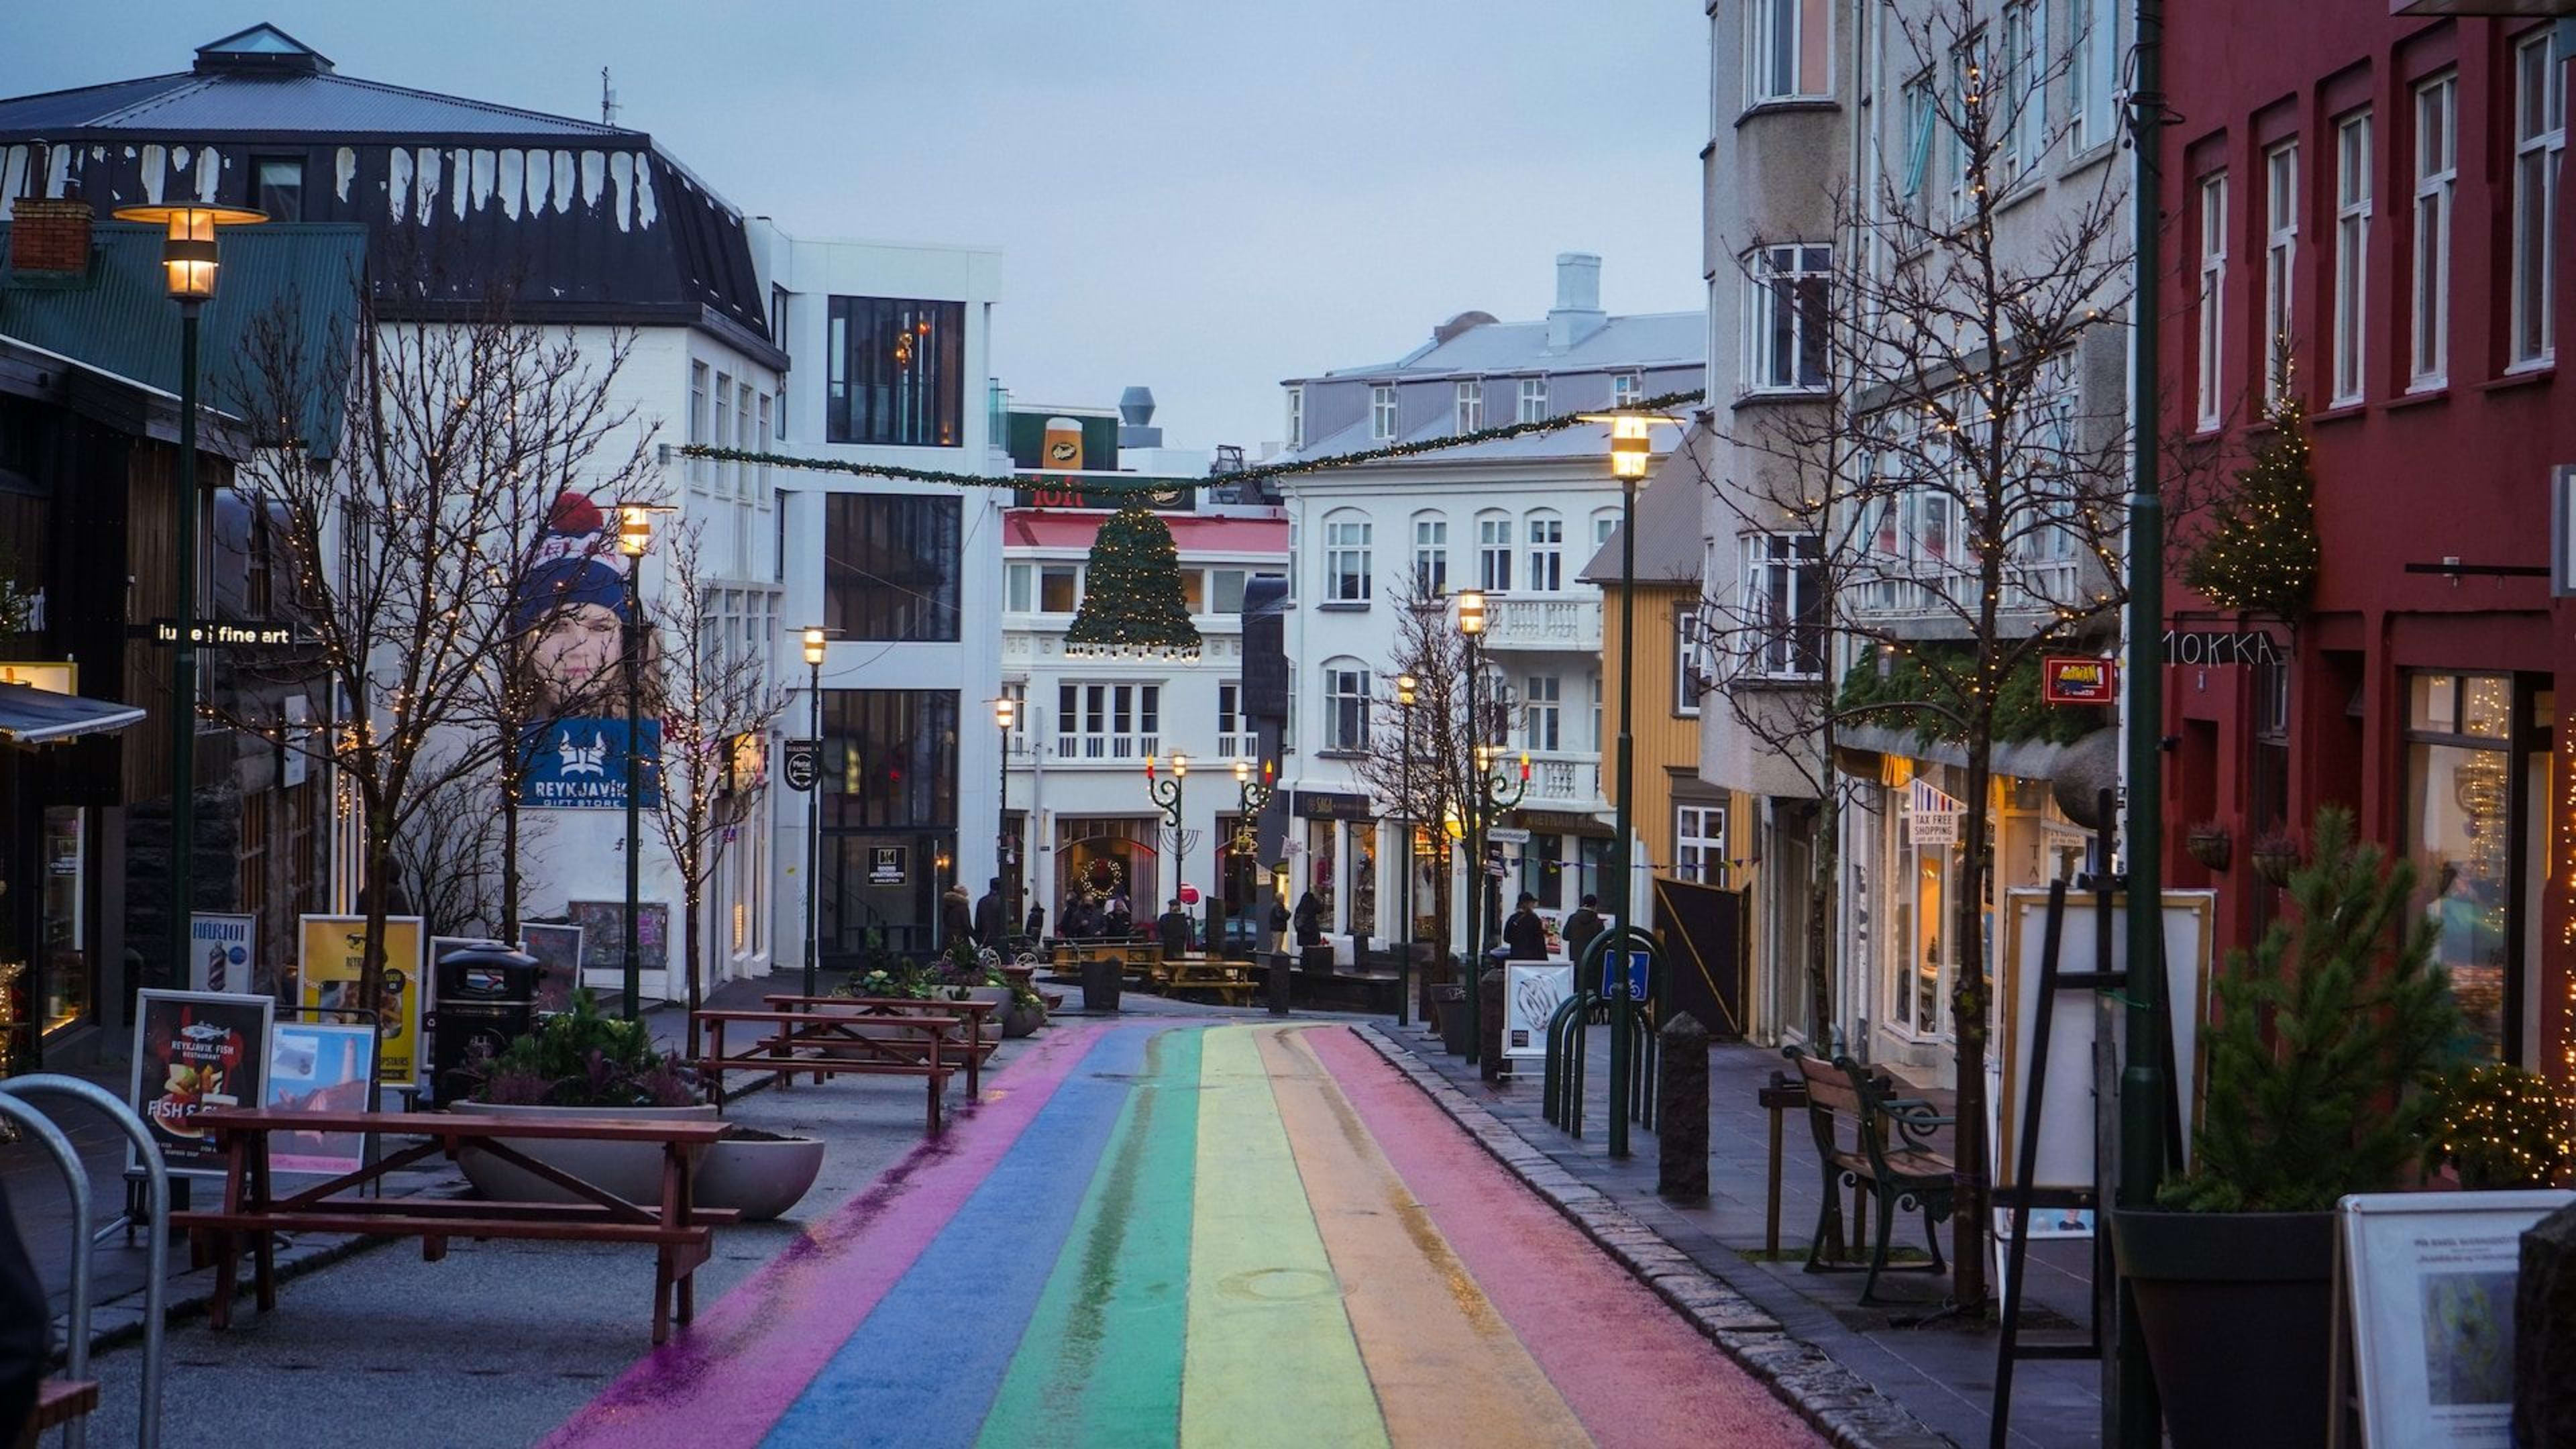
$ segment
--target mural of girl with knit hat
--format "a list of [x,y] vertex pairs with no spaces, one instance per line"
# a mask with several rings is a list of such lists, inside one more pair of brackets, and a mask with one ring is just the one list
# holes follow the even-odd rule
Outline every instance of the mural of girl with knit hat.
[[[555,498],[544,535],[537,543],[514,604],[513,629],[532,636],[526,655],[538,692],[534,714],[539,718],[623,712],[625,680],[622,672],[623,628],[628,619],[626,571],[633,561],[618,553],[608,517],[588,495],[567,489]],[[651,710],[652,671],[647,667],[644,682]]]

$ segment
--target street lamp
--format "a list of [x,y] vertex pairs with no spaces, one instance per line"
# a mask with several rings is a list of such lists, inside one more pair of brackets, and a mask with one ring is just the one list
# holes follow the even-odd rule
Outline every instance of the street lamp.
[[[1615,776],[1615,835],[1612,861],[1617,927],[1633,928],[1633,687],[1635,652],[1635,501],[1638,484],[1651,470],[1653,425],[1674,420],[1655,414],[1616,412],[1584,419],[1608,423],[1611,472],[1621,485],[1621,582],[1617,762]],[[1628,1003],[1612,1009],[1610,1077],[1613,1108],[1610,1117],[1608,1152],[1615,1158],[1629,1155],[1627,1105],[1633,1098],[1630,1082],[1634,1060],[1633,1025]],[[1614,965],[1615,978],[1625,984],[1628,974]]]
[[[1017,702],[1006,694],[994,700],[994,716],[998,731],[997,752],[997,819],[995,876],[1006,881],[1011,879],[1008,863],[1010,833],[1008,827],[1007,792],[1010,737],[1016,714]],[[1018,910],[1019,891],[1015,888],[1001,902],[1002,918],[997,930],[1001,940],[983,944],[999,952],[1014,933],[1020,921]]]
[[184,986],[188,970],[188,942],[193,891],[192,871],[195,716],[197,692],[196,624],[198,497],[196,455],[201,308],[214,295],[219,265],[216,232],[221,226],[257,224],[268,220],[264,212],[248,208],[194,204],[121,207],[112,214],[119,220],[167,227],[162,253],[166,294],[179,303],[182,322],[176,548],[176,633],[170,706],[172,805],[170,867],[170,983]]
[[[803,994],[810,997],[818,993],[818,938],[817,905],[820,887],[819,804],[822,786],[818,768],[813,788],[808,791],[808,857],[805,896],[806,931],[803,982]],[[826,631],[818,626],[802,630],[802,654],[809,667],[809,736],[819,764],[821,748],[821,669],[827,650]]]
[[1177,753],[1172,757],[1170,778],[1159,778],[1156,773],[1155,758],[1149,754],[1146,765],[1149,797],[1161,807],[1172,834],[1174,871],[1173,896],[1177,897],[1185,867],[1185,845],[1182,831],[1184,786],[1189,764],[1186,754]]
[[625,885],[621,963],[624,1019],[633,1020],[639,1016],[641,955],[638,930],[640,877],[641,723],[644,625],[640,589],[641,563],[650,546],[655,508],[641,505],[619,506],[616,546],[626,561],[626,615],[622,632],[622,662],[626,701],[625,780]]
[[1457,627],[1465,642],[1466,708],[1470,740],[1474,742],[1477,777],[1466,799],[1468,836],[1466,857],[1470,913],[1464,999],[1469,1023],[1467,1062],[1475,1065],[1481,1057],[1481,977],[1486,903],[1485,833],[1491,821],[1484,805],[1488,794],[1484,777],[1487,756],[1480,700],[1482,639],[1487,627],[1486,599],[1480,590],[1461,590],[1457,595]]
[[1412,807],[1413,722],[1420,680],[1410,672],[1400,674],[1396,680],[1397,700],[1402,716],[1398,826],[1400,872],[1397,893],[1399,962],[1398,1027],[1410,1025],[1410,967],[1414,919],[1411,907],[1412,878],[1415,866],[1410,812]]
[[[1230,854],[1245,857],[1257,857],[1258,849],[1254,819],[1271,801],[1275,792],[1275,766],[1265,759],[1255,781],[1249,760],[1238,758],[1233,762],[1233,771],[1238,787],[1238,823]],[[1212,919],[1210,934],[1212,953],[1223,957],[1223,944]],[[1220,908],[1223,888],[1221,883],[1219,890]],[[1226,873],[1230,880],[1232,872],[1230,868]]]

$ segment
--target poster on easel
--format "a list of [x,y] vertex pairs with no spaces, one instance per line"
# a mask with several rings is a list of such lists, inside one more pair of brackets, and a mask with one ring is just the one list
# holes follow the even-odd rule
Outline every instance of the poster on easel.
[[1573,995],[1575,965],[1561,961],[1552,963],[1506,963],[1505,972],[1504,1057],[1510,1060],[1542,1061],[1546,1058],[1548,1026],[1561,1005]]
[[[393,916],[386,919],[381,1042],[376,1064],[379,1083],[409,1087],[416,1081],[424,1054],[422,1047],[424,922],[418,916]],[[347,915],[306,915],[299,917],[298,1003],[327,1012],[359,1007],[366,917]]]
[[574,989],[579,985],[584,929],[576,924],[527,923],[522,926],[523,950],[541,963],[535,998],[535,1010],[542,1016],[569,1010]]
[[[197,1176],[223,1176],[226,1157],[196,1119],[210,1110],[264,1105],[267,1054],[274,1008],[273,999],[256,995],[147,989],[138,993],[128,1103],[144,1122],[170,1173]],[[139,1166],[129,1150],[129,1167]]]
[[[2064,990],[2056,998],[2039,1119],[2041,1137],[2033,1184],[2042,1190],[2089,1192],[2095,1184],[2094,1050],[2097,1016],[2093,992]],[[1998,1189],[2016,1183],[2021,1154],[2020,1127],[2030,1116],[2022,1099],[2037,1023],[2049,893],[2045,888],[2008,891],[2002,973],[1997,985],[2001,1041],[1995,1162]],[[2182,1131],[2187,1161],[2201,1074],[2198,1029],[2206,1018],[2216,896],[2211,891],[2164,892],[2164,953]],[[2112,945],[2108,965],[2096,965],[2098,900],[2089,892],[2068,894],[2060,933],[2058,970],[2063,975],[2126,970],[2126,896],[2113,896]]]
[[[276,1023],[272,1031],[266,1106],[285,1111],[338,1112],[368,1110],[377,1036],[370,1025],[291,1021]],[[361,1170],[367,1160],[364,1134],[293,1131],[273,1135],[270,1164],[277,1172],[336,1176]]]
[[189,989],[198,992],[243,993],[253,988],[253,951],[256,940],[256,914],[192,913],[189,934]]
[[[2521,1235],[2551,1213],[2576,1201],[2576,1190],[2357,1194],[2337,1205],[2335,1399],[2356,1393],[2361,1449],[2505,1449],[2511,1442],[2515,1306]],[[2353,1443],[2338,1415],[2335,1439],[2340,1445]]]

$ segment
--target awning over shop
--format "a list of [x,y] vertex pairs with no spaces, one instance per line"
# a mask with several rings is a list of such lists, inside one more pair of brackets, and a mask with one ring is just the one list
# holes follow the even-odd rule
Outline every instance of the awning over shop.
[[[1963,744],[1944,740],[1929,740],[1911,731],[1869,726],[1847,726],[1836,734],[1840,748],[1875,755],[1898,755],[1924,762],[1966,767],[1968,757]],[[2061,759],[2077,747],[2044,741],[1997,742],[1992,753],[1993,770],[1999,775],[2032,780],[2053,780]]]
[[81,696],[48,692],[23,685],[0,683],[0,742],[21,745],[35,745],[72,739],[86,734],[123,729],[147,717],[143,708]]

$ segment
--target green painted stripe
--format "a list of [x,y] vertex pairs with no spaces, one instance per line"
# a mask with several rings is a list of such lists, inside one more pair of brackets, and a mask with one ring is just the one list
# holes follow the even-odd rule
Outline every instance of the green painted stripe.
[[1181,1425],[1183,1445],[1222,1449],[1250,1446],[1382,1446],[1388,1442],[1381,1416],[1250,1029],[1232,1027],[1209,1030],[1204,1043]]
[[1191,1029],[1159,1032],[1148,1043],[1145,1078],[1128,1097],[978,1441],[983,1446],[1150,1446],[1176,1443],[1186,1318],[1202,1031]]

